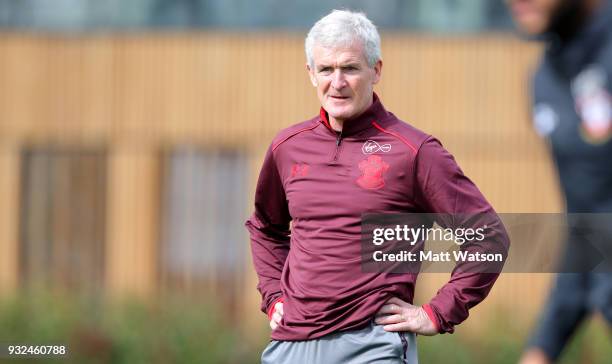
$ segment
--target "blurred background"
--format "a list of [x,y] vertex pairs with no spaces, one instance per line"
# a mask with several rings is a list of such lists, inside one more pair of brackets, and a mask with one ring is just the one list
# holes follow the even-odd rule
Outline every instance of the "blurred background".
[[[92,363],[256,363],[270,336],[266,316],[259,311],[259,300],[244,222],[252,210],[254,187],[265,150],[278,129],[317,115],[319,104],[305,73],[303,39],[311,24],[334,8],[362,9],[381,30],[384,65],[382,81],[376,89],[386,107],[402,119],[439,138],[499,212],[555,212],[563,210],[546,147],[530,129],[528,80],[541,46],[517,38],[502,0],[299,0],[290,2],[278,0],[0,0],[0,219],[0,343],[65,343],[72,354],[61,362]],[[420,356],[423,363],[514,363],[547,293],[552,275],[543,274],[504,274],[487,299],[454,334],[419,339]],[[605,363],[612,355],[602,320],[588,322],[564,357],[564,363]],[[424,274],[419,278],[415,304],[426,303],[448,278],[448,274]]]

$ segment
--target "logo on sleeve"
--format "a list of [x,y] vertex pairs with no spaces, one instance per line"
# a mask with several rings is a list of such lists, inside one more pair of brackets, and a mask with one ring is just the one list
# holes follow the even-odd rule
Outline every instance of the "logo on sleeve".
[[373,190],[382,188],[385,184],[384,179],[384,174],[389,168],[389,164],[382,160],[382,158],[378,155],[372,155],[361,161],[358,166],[362,173],[362,174],[356,181],[359,186],[365,189],[373,189]]
[[391,149],[391,145],[389,144],[385,144],[381,145],[375,141],[371,140],[367,140],[363,145],[362,148],[362,152],[367,155],[372,154],[378,152],[382,152],[386,153],[390,151]]

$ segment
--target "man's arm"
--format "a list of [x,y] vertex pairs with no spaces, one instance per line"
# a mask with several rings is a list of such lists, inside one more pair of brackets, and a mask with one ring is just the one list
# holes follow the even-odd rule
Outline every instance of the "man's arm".
[[252,257],[259,281],[257,288],[261,294],[262,298],[261,310],[271,318],[274,305],[281,300],[280,278],[289,250],[290,235],[289,224],[291,219],[288,209],[284,188],[274,158],[271,146],[267,152],[260,172],[255,195],[255,211],[245,224],[250,234]]
[[[415,195],[419,203],[426,212],[444,214],[444,221],[436,221],[443,227],[476,227],[474,216],[481,216],[488,223],[484,242],[477,244],[464,244],[461,249],[468,252],[493,253],[502,253],[505,261],[510,243],[506,230],[494,210],[471,180],[465,176],[453,158],[435,138],[428,138],[419,150],[416,162],[416,182]],[[453,271],[450,280],[439,290],[434,298],[427,304],[422,307],[434,323],[439,332],[454,332],[454,326],[464,321],[469,316],[469,309],[481,302],[487,296],[499,274],[488,270],[483,274],[465,266],[475,263],[459,262]],[[502,269],[500,265],[495,268]]]

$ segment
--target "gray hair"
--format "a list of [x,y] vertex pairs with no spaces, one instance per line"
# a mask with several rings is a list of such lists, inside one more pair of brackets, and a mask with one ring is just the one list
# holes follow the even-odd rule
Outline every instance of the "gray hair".
[[316,22],[310,30],[305,40],[305,49],[307,61],[311,68],[315,67],[312,53],[315,45],[332,48],[346,46],[350,46],[355,40],[360,41],[364,48],[365,57],[369,66],[373,67],[377,61],[381,59],[380,40],[380,36],[374,24],[368,19],[364,13],[345,10],[334,10]]

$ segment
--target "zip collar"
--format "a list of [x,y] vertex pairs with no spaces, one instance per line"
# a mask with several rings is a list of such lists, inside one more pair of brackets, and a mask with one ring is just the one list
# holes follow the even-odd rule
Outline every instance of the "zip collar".
[[[389,114],[382,104],[377,94],[373,92],[373,103],[368,109],[354,119],[348,120],[343,124],[343,128],[341,132],[342,137],[344,137],[356,134],[366,129],[373,127],[373,122],[377,122],[380,123],[388,119]],[[339,132],[332,129],[329,120],[327,111],[322,107],[320,109],[320,122],[330,131],[335,134],[339,134]]]

